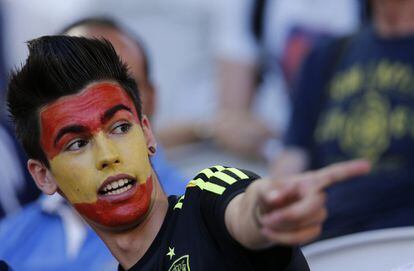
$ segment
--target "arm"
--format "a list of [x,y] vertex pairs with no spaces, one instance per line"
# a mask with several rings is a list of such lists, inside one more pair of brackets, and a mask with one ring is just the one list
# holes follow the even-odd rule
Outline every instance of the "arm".
[[298,245],[309,241],[317,237],[321,230],[322,224],[326,217],[325,198],[324,189],[334,184],[352,177],[368,173],[371,165],[366,161],[359,160],[335,164],[316,171],[290,177],[283,182],[265,179],[260,179],[249,186],[247,190],[230,201],[225,212],[225,224],[230,235],[244,247],[257,250],[266,248],[276,245]]
[[268,139],[278,137],[275,133],[269,129],[265,123],[254,116],[250,110],[250,105],[254,94],[256,73],[254,64],[243,63],[231,60],[223,60],[218,60],[220,81],[219,108],[217,113],[211,121],[189,122],[173,123],[172,125],[163,127],[156,132],[157,137],[166,148],[202,141],[208,139],[212,139],[220,146],[237,154],[250,157],[261,157],[262,153],[262,146]]
[[269,170],[271,176],[275,178],[278,177],[282,177],[300,173],[304,171],[309,168],[309,156],[308,152],[304,149],[299,147],[287,146],[271,164]]
[[[214,128],[213,139],[221,146],[237,154],[247,156],[252,156],[261,158],[263,145],[268,139],[278,137],[278,134],[273,132],[263,121],[254,116],[251,110],[251,106],[256,90],[257,68],[255,63],[244,63],[240,61],[222,59],[218,61],[219,87],[219,107],[216,118]],[[233,132],[237,130],[237,135]]]

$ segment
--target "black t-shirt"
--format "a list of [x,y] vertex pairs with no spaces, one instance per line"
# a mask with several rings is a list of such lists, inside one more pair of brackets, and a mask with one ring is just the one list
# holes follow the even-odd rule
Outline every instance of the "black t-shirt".
[[[185,195],[180,197],[174,196],[169,197],[169,207],[166,217],[158,234],[146,253],[129,271],[146,270],[184,271],[189,270],[197,271],[208,270],[222,271],[235,270],[270,270],[274,271],[281,270],[309,270],[305,259],[299,249],[281,246],[262,251],[250,251],[244,248],[232,238],[225,227],[224,216],[225,209],[231,199],[243,192],[252,181],[258,178],[256,174],[243,170],[219,166],[215,166],[202,171],[188,184]],[[123,267],[119,267],[118,271],[123,271]]]

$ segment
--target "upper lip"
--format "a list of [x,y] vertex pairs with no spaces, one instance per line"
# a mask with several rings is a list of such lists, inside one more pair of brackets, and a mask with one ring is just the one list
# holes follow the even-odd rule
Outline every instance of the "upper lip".
[[126,174],[119,174],[117,175],[111,176],[106,179],[105,180],[100,186],[98,190],[98,192],[103,190],[107,185],[115,181],[117,181],[121,179],[129,179],[135,181],[136,179],[130,175]]

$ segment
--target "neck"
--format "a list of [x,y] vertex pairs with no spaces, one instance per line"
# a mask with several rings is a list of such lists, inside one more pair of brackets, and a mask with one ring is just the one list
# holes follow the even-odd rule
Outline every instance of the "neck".
[[373,18],[375,27],[380,36],[386,38],[399,37],[414,34],[414,0],[372,0],[373,14],[374,14]]
[[92,226],[97,233],[105,243],[111,252],[124,269],[129,269],[142,258],[156,237],[164,221],[168,208],[168,201],[166,196],[162,190],[158,180],[155,174],[152,175],[155,176],[153,204],[146,219],[136,227],[126,231],[118,232],[105,230]]

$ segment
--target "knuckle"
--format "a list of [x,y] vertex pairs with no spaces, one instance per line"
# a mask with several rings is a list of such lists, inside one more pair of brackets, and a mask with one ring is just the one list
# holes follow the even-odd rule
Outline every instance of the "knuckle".
[[299,221],[300,219],[300,214],[299,216],[296,212],[290,211],[292,212],[286,212],[282,214],[281,215],[281,220],[282,220],[289,223],[294,223]]

